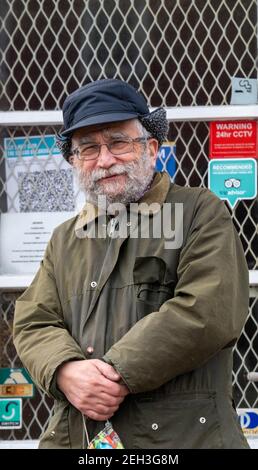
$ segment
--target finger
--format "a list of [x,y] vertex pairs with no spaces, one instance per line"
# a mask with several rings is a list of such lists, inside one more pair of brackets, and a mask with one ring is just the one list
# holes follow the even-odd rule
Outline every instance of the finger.
[[121,389],[121,396],[125,397],[125,396],[129,394],[130,392],[127,386],[125,385],[120,385]]
[[95,411],[87,409],[88,410],[83,410],[83,413],[88,417],[93,420],[98,421],[105,421],[109,419],[114,415],[112,414],[101,414]]
[[99,403],[103,404],[107,406],[117,406],[121,404],[124,400],[124,397],[118,396],[120,397],[116,397],[106,394],[105,392],[100,395]]
[[119,407],[118,405],[114,406],[107,406],[100,403],[97,403],[93,408],[97,413],[105,415],[110,413],[114,414],[117,411]]
[[111,393],[113,396],[118,397],[124,397],[130,393],[128,388],[124,385],[120,385],[115,383],[114,382],[112,387],[109,387],[108,391],[109,395]]
[[96,366],[101,373],[108,379],[114,381],[118,381],[120,378],[120,376],[112,366],[104,362],[99,360],[96,364]]
[[98,385],[96,382],[96,388],[101,391],[106,392],[108,395],[120,397],[118,396],[124,396],[128,393],[127,388],[127,387],[121,385],[102,376],[99,380]]

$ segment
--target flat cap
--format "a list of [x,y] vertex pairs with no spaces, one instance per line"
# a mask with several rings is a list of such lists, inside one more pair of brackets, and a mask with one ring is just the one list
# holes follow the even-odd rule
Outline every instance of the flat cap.
[[64,128],[60,135],[65,136],[73,133],[76,129],[92,125],[126,120],[143,117],[150,114],[145,98],[131,85],[123,81],[116,79],[101,79],[87,84],[76,90],[65,99],[63,106],[63,112]]

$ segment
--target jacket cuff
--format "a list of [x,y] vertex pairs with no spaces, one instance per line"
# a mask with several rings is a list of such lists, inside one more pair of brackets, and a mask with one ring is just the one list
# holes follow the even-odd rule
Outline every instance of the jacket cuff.
[[121,379],[120,383],[124,383],[127,387],[130,393],[136,393],[136,391],[129,382],[129,381],[126,376],[125,372],[123,372],[118,364],[113,363],[111,359],[108,356],[107,354],[103,356],[102,360],[112,366],[121,377]]
[[49,383],[48,390],[48,394],[53,398],[56,400],[67,401],[67,399],[65,395],[59,388],[57,384],[57,374],[59,367],[68,362],[72,361],[81,360],[85,360],[85,357],[73,357],[75,358],[70,358],[65,360],[59,364],[57,366],[54,371]]

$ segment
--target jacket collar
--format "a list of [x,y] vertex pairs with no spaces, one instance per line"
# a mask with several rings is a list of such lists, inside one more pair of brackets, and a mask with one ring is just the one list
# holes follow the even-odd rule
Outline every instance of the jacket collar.
[[[150,188],[144,195],[137,203],[131,205],[133,211],[137,210],[138,212],[146,215],[151,214],[158,212],[160,208],[166,199],[167,195],[170,185],[170,181],[169,177],[167,173],[163,172],[164,173],[156,173]],[[98,217],[106,215],[105,211],[92,204],[93,203],[86,202],[83,208],[79,214],[75,226],[75,233],[79,232],[87,225]]]

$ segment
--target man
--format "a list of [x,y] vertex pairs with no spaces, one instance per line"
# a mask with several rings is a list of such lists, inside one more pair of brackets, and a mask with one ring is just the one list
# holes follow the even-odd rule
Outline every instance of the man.
[[[63,107],[64,129],[58,139],[63,155],[73,165],[86,196],[86,205],[80,214],[57,228],[50,241],[40,268],[32,284],[17,302],[14,327],[14,340],[18,353],[37,385],[55,399],[55,412],[39,446],[43,448],[82,448],[104,428],[106,420],[110,420],[125,448],[241,448],[248,447],[240,429],[232,402],[231,384],[232,364],[232,349],[242,329],[248,310],[248,273],[241,245],[225,205],[206,189],[180,187],[170,182],[166,173],[154,173],[158,148],[167,135],[168,125],[163,108],[150,112],[144,99],[133,87],[119,80],[109,79],[94,82],[80,88],[67,97]],[[173,226],[174,239],[166,234],[168,223]]]

